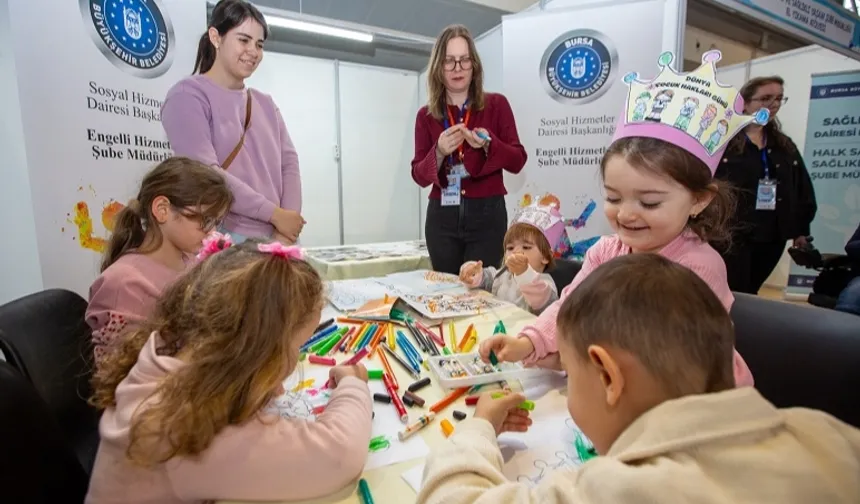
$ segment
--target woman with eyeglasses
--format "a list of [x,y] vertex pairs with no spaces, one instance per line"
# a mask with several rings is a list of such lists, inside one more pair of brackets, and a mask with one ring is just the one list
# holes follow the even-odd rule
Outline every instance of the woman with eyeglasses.
[[817,210],[816,199],[810,177],[800,152],[792,140],[781,131],[777,115],[781,107],[789,100],[784,94],[784,80],[777,76],[755,78],[747,82],[739,91],[745,102],[745,113],[753,114],[762,108],[768,108],[771,120],[765,125],[750,125],[732,140],[714,176],[730,183],[737,190],[737,202],[732,243],[729,248],[721,251],[726,264],[729,286],[733,291],[756,294],[779,262],[789,240],[797,247],[806,246],[811,224]]
[[248,238],[272,238],[288,244],[296,243],[305,223],[302,214],[302,189],[298,156],[279,109],[271,96],[246,86],[245,82],[256,70],[264,55],[263,47],[269,33],[265,18],[255,6],[243,0],[221,0],[214,6],[208,29],[200,38],[193,75],[180,81],[169,90],[162,108],[162,124],[175,153],[200,161],[221,171],[225,176],[235,199],[220,231],[230,234],[234,242],[238,243]]
[[435,270],[458,275],[462,263],[480,260],[485,265],[500,266],[503,256],[503,239],[508,227],[503,172],[519,173],[526,163],[527,155],[519,139],[513,113],[509,103],[502,94],[484,92],[482,64],[470,32],[463,25],[453,25],[444,29],[437,39],[429,62],[428,79],[428,103],[418,111],[415,129],[415,155],[412,161],[412,177],[420,187],[432,186],[426,212],[425,234],[430,259]]

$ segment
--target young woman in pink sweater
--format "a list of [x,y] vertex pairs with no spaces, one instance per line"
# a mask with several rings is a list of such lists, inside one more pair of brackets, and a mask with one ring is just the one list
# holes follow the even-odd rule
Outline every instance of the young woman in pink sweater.
[[144,176],[139,192],[116,217],[113,230],[101,266],[101,273],[91,286],[86,320],[92,331],[96,364],[100,363],[119,335],[128,331],[149,315],[164,288],[186,270],[190,256],[197,252],[205,235],[214,229],[224,216],[233,200],[223,175],[200,163],[186,158],[174,157],[161,163]]
[[251,240],[232,247],[224,239],[206,242],[202,254],[211,254],[166,290],[148,324],[125,339],[120,351],[111,354],[95,376],[93,403],[105,410],[100,422],[100,443],[86,502],[90,504],[116,503],[133,504],[151,503],[172,504],[224,500],[274,501],[311,499],[333,493],[356,479],[364,467],[371,431],[372,403],[363,366],[333,367],[330,373],[332,391],[328,405],[315,421],[282,417],[266,412],[268,404],[283,391],[281,382],[297,368],[300,346],[313,334],[324,304],[324,285],[315,270],[301,259],[301,250],[276,242],[264,244]]
[[[743,99],[730,89],[725,92],[734,111],[725,106],[722,99],[713,103],[723,107],[723,116],[732,120],[734,130],[730,132],[728,120],[703,125],[708,135],[694,136],[686,130],[684,119],[697,111],[687,103],[705,101],[705,95],[682,87],[668,86],[676,97],[678,108],[645,118],[635,113],[629,97],[613,140],[602,160],[600,170],[606,195],[604,213],[616,234],[603,237],[587,251],[583,267],[570,285],[563,290],[559,300],[544,311],[534,324],[526,327],[517,337],[500,335],[483,342],[479,350],[486,361],[492,349],[500,360],[520,361],[558,368],[557,320],[559,309],[566,298],[598,266],[618,256],[633,253],[657,253],[694,271],[710,286],[729,312],[734,299],[727,281],[726,267],[721,257],[708,243],[729,240],[728,222],[734,212],[734,198],[730,188],[712,178],[729,139],[747,124],[767,121],[766,109],[755,116],[742,116],[736,112],[743,109]],[[739,354],[734,351],[735,380],[738,386],[754,384],[751,372]],[[703,55],[717,60],[703,60],[707,65],[720,59],[718,50]],[[637,74],[627,74],[626,83],[639,83]],[[714,89],[724,86],[713,82]],[[650,90],[654,97],[659,90]]]

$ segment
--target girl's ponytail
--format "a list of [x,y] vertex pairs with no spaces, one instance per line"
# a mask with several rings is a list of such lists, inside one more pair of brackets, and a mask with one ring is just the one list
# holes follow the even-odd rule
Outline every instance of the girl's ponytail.
[[143,244],[146,234],[143,224],[141,205],[138,199],[133,199],[116,216],[113,230],[99,271],[103,272],[118,259],[130,250],[138,248]]
[[201,37],[198,44],[198,47],[193,74],[203,74],[209,71],[214,64],[216,56],[216,50],[209,37],[208,29]]

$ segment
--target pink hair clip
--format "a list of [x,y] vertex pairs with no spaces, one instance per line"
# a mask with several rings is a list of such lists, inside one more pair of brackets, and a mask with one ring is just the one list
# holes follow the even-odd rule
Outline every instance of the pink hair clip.
[[287,246],[277,241],[266,244],[258,244],[258,250],[263,253],[266,253],[285,258],[300,260],[304,258],[303,250],[297,246]]
[[216,231],[213,231],[203,240],[201,248],[196,256],[199,262],[212,255],[232,246],[233,244],[229,235],[226,235]]

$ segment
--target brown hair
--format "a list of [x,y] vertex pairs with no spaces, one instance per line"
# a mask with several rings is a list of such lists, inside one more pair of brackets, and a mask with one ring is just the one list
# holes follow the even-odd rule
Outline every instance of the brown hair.
[[442,120],[446,112],[447,101],[443,66],[445,61],[448,42],[454,38],[461,37],[465,39],[468,45],[470,57],[472,61],[472,79],[470,84],[468,100],[473,110],[483,110],[484,106],[483,73],[483,67],[472,36],[468,29],[462,25],[449,25],[438,36],[433,48],[428,68],[427,84],[428,96],[428,113],[437,120]]
[[[773,140],[780,147],[789,153],[793,153],[797,152],[797,148],[791,139],[781,131],[781,126],[777,118],[773,117],[763,128],[767,138]],[[774,75],[754,78],[745,83],[739,93],[744,100],[748,105],[757,91],[763,86],[771,84],[778,84],[784,87],[784,79],[779,76]],[[745,135],[738,134],[729,143],[729,151],[738,153],[742,151],[747,140]]]
[[109,354],[94,376],[92,404],[99,408],[116,407],[116,387],[127,376],[154,330],[160,338],[158,354],[187,359],[186,364],[163,379],[150,397],[135,413],[131,423],[127,453],[129,459],[144,466],[158,464],[178,456],[194,456],[204,451],[226,426],[243,424],[253,418],[274,398],[277,388],[299,359],[290,349],[297,330],[308,322],[323,301],[323,284],[317,272],[306,262],[259,252],[257,241],[251,240],[215,254],[201,262],[166,290],[149,320],[140,328],[126,337],[118,348]]
[[557,318],[559,334],[581,359],[587,359],[589,346],[596,345],[621,349],[634,355],[673,397],[722,391],[734,388],[733,363],[734,328],[726,309],[708,285],[692,271],[657,254],[639,253],[621,256],[601,265],[582,282],[563,303]]
[[220,0],[214,8],[211,15],[208,27],[199,40],[193,73],[203,74],[209,71],[214,64],[216,57],[216,50],[209,37],[209,28],[215,28],[223,38],[229,31],[243,23],[247,18],[252,18],[263,27],[264,39],[268,39],[269,31],[268,26],[262,13],[252,4],[243,0]]
[[696,218],[690,217],[687,225],[700,239],[714,243],[730,244],[731,238],[730,222],[735,210],[736,199],[732,187],[723,181],[714,179],[710,169],[700,159],[683,149],[663,140],[645,137],[629,137],[616,140],[610,145],[601,162],[601,177],[605,176],[606,163],[614,156],[621,156],[634,168],[661,176],[668,176],[695,194],[701,196],[708,192],[714,195],[709,205]]
[[[150,252],[160,247],[163,239],[158,225],[152,213],[152,202],[159,196],[166,197],[174,208],[199,207],[203,213],[194,216],[202,221],[207,219],[218,220],[226,214],[232,202],[232,195],[223,176],[218,171],[199,162],[183,157],[172,157],[159,164],[144,176],[137,197],[132,199],[115,217],[114,227],[101,264],[101,272],[105,270],[123,255],[134,249],[142,253]],[[145,249],[141,248],[146,243]]]
[[508,230],[504,236],[503,245],[506,249],[510,242],[517,240],[528,241],[534,243],[538,248],[543,258],[548,261],[546,268],[548,269],[554,266],[554,257],[550,245],[543,232],[535,226],[527,223],[518,222],[513,224]]

